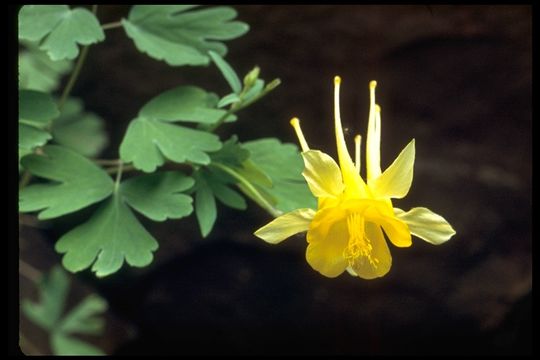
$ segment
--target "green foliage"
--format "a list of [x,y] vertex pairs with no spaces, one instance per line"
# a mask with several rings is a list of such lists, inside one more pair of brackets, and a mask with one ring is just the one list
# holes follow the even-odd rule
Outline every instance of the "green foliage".
[[283,144],[276,139],[272,138],[267,138],[243,143],[244,148],[250,151],[251,155],[250,159],[262,169],[272,180],[273,187],[264,189],[269,193],[277,200],[275,207],[283,212],[287,212],[299,208],[316,208],[316,202],[301,174],[304,167],[301,157],[296,146],[292,144]]
[[84,156],[93,157],[98,155],[104,148],[107,144],[107,135],[104,129],[104,120],[95,114],[84,111],[82,100],[74,98],[69,98],[65,103],[61,112],[60,116],[55,119],[52,124],[52,134],[56,143],[71,149]]
[[238,94],[241,92],[242,86],[238,77],[236,73],[228,63],[214,51],[209,51],[209,55],[219,69],[226,80],[229,84],[234,94]]
[[24,44],[27,50],[20,52],[18,58],[19,80],[19,89],[28,89],[46,92],[55,91],[58,87],[61,77],[72,69],[72,61],[66,60],[56,61],[52,61],[48,55],[44,51],[39,50],[38,45],[30,42],[25,42]]
[[163,60],[172,66],[191,65],[205,65],[209,63],[208,51],[212,50],[224,56],[228,48],[219,40],[229,40],[234,39],[246,33],[249,28],[247,24],[233,20],[236,16],[236,11],[229,7],[217,7],[192,10],[195,5],[137,5],[132,7],[127,20],[122,21],[126,34],[132,39],[139,50],[158,60]]
[[48,275],[39,284],[40,302],[34,303],[25,298],[22,302],[22,310],[28,319],[48,332],[50,337],[51,347],[55,355],[105,355],[102,351],[94,346],[73,336],[74,334],[99,335],[103,333],[105,323],[103,318],[96,317],[107,309],[107,304],[105,300],[95,294],[91,294],[85,298],[70,311],[65,314],[65,305],[69,287],[69,279],[67,275],[58,265],[52,269]]
[[19,12],[19,39],[23,39],[35,42],[40,41],[40,49],[45,50],[53,61],[65,59],[72,59],[76,58],[79,52],[77,44],[87,45],[104,40],[105,36],[96,17],[89,10],[82,8],[77,8],[72,10],[66,5],[24,5]]
[[157,167],[162,165],[166,159],[179,163],[183,163],[189,161],[198,164],[208,164],[211,158],[205,153],[207,152],[219,150],[221,143],[216,135],[206,132],[172,124],[158,120],[150,119],[143,117],[138,117],[131,122],[120,147],[120,156],[126,162],[132,162],[135,167],[146,172],[153,172]]
[[34,175],[54,181],[50,183],[30,185],[19,192],[19,211],[26,212],[42,210],[38,215],[38,219],[48,219],[58,217],[81,209],[102,200],[110,195],[113,190],[113,181],[107,173],[89,160],[69,149],[55,145],[48,145],[43,148],[43,155],[32,154],[24,157],[21,162],[24,168],[28,169]]
[[51,96],[48,94],[42,92],[31,90],[21,90],[19,93],[19,122],[42,128],[49,125],[51,120],[58,116],[59,112]]
[[147,217],[155,221],[163,221],[168,218],[177,219],[190,215],[193,211],[192,200],[190,196],[179,193],[190,189],[193,185],[195,180],[178,172],[161,172],[148,175],[134,177],[123,182],[121,190],[127,202],[135,209]]
[[92,269],[98,277],[107,276],[119,270],[125,260],[129,265],[137,267],[143,267],[149,264],[153,258],[152,252],[158,248],[158,243],[146,230],[136,218],[119,193],[114,193],[112,197],[101,205],[88,221],[78,226],[61,237],[56,244],[55,249],[60,253],[65,253],[62,262],[65,268],[72,272],[84,270],[93,264]]
[[213,93],[208,93],[202,89],[194,86],[180,86],[169,90],[155,97],[143,106],[140,111],[140,116],[150,119],[172,122],[178,121],[209,124],[214,124],[226,115],[226,111],[220,109],[216,109],[217,98]]

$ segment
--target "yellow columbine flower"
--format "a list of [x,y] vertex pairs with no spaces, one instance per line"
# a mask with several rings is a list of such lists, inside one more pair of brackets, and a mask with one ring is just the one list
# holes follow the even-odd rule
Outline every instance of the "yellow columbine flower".
[[397,247],[407,247],[411,245],[411,234],[436,245],[446,242],[455,232],[445,219],[426,208],[414,208],[407,212],[392,206],[392,198],[403,198],[408,192],[412,182],[415,153],[414,139],[405,147],[391,165],[382,173],[380,164],[381,109],[375,102],[376,81],[370,81],[370,106],[366,146],[366,183],[360,175],[360,135],[355,136],[355,163],[351,158],[347,149],[341,123],[339,103],[340,77],[336,76],[334,82],[335,132],[339,165],[328,155],[318,150],[310,150],[296,117],[291,120],[299,140],[305,165],[303,174],[313,195],[318,199],[318,211],[307,208],[294,210],[279,217],[256,231],[255,235],[272,244],[276,244],[295,234],[307,231],[307,243],[306,259],[313,268],[328,277],[336,277],[346,270],[352,275],[367,279],[384,276],[390,269],[392,260],[384,235]]

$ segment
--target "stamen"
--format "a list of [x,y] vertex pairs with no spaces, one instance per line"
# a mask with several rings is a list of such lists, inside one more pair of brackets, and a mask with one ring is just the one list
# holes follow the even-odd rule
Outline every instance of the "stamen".
[[[380,108],[375,101],[375,90],[378,83],[374,80],[369,83],[370,93],[370,104],[367,136],[366,145],[366,155],[367,179],[369,181],[377,177],[381,174],[380,163],[380,141],[381,133],[380,122]],[[378,112],[379,116],[376,116]]]
[[365,224],[364,219],[360,213],[352,213],[347,218],[347,225],[349,232],[349,239],[347,247],[343,250],[343,257],[348,260],[349,266],[353,266],[357,260],[360,264],[364,264],[366,260],[369,262],[372,267],[377,268],[379,260],[372,256],[373,247],[369,238],[365,237]]
[[361,160],[360,156],[361,142],[361,137],[360,135],[356,135],[354,139],[355,143],[355,164],[356,170],[360,173]]
[[301,146],[303,152],[310,150],[310,149],[306,141],[300,126],[300,120],[295,117],[290,120],[290,123],[293,127],[299,140],[299,142]]

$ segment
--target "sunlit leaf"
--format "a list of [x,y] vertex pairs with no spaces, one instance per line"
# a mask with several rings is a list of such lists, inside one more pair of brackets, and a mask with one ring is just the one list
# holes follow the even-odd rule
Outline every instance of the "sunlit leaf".
[[155,59],[162,60],[173,66],[188,65],[205,65],[209,63],[208,51],[213,50],[223,57],[228,49],[222,41],[236,38],[247,32],[249,28],[247,24],[237,21],[232,21],[236,16],[236,11],[229,7],[212,7],[193,10],[194,5],[134,5],[131,10],[127,19],[121,21],[128,36],[133,39],[137,48]]
[[102,169],[86,158],[66,148],[55,145],[48,145],[43,148],[43,155],[32,154],[25,156],[21,161],[23,166],[36,176],[51,180],[49,183],[35,184],[24,188],[19,194],[19,212],[29,212],[43,210],[38,214],[38,219],[50,219],[76,211],[102,200],[110,195],[113,190],[113,182],[110,176]]
[[66,5],[24,5],[19,12],[19,39],[25,39],[31,41],[40,41],[40,49],[47,51],[49,57],[53,60],[72,59],[76,58],[79,52],[78,44],[87,45],[104,40],[105,37],[98,20],[93,13],[86,9],[82,8],[71,9]]
[[61,237],[55,245],[56,251],[65,254],[62,260],[64,267],[72,272],[84,270],[92,265],[92,269],[98,277],[107,276],[119,270],[125,260],[130,266],[143,267],[149,264],[153,258],[153,252],[158,248],[158,244],[140,223],[126,204],[120,193],[116,193],[100,206],[88,221],[78,226]]

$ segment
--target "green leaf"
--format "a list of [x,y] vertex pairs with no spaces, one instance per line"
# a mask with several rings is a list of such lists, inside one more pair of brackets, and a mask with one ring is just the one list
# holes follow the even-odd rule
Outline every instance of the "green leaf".
[[214,95],[194,86],[179,86],[163,93],[150,100],[140,111],[140,116],[151,119],[174,122],[175,121],[180,121],[209,124],[217,122],[222,116],[226,114],[226,110],[216,109],[216,101]]
[[209,51],[208,53],[213,61],[219,69],[231,88],[234,93],[238,94],[242,91],[242,86],[237,74],[232,68],[220,55],[213,51]]
[[19,39],[24,39],[32,41],[41,41],[39,48],[46,51],[52,60],[72,59],[76,58],[79,52],[77,44],[87,45],[104,40],[105,37],[98,20],[93,13],[83,8],[77,8],[72,10],[66,5],[24,5],[19,12]]
[[157,120],[148,119],[143,117],[139,117],[131,121],[125,136],[120,147],[120,157],[126,162],[132,162],[135,167],[146,172],[153,172],[156,168],[164,163],[164,159],[166,158],[174,162],[181,163],[188,161],[198,164],[209,164],[210,158],[206,152],[218,151],[221,147],[221,143],[216,135],[202,131],[174,125]]
[[243,98],[245,102],[249,101],[255,98],[256,96],[260,95],[264,88],[265,82],[264,80],[260,79],[256,79],[254,83],[246,93]]
[[193,175],[196,181],[195,207],[195,211],[201,233],[204,238],[209,234],[213,227],[217,217],[217,209],[215,199],[211,188],[204,177],[198,171]]
[[67,314],[63,318],[58,327],[58,331],[65,333],[73,333],[93,335],[98,335],[102,333],[104,329],[105,322],[103,318],[95,317],[107,310],[107,304],[104,299],[94,294],[88,296]]
[[39,290],[40,298],[38,303],[31,302],[27,299],[23,299],[22,304],[22,311],[31,321],[48,331],[52,331],[58,324],[62,314],[69,286],[69,279],[67,275],[60,266],[56,266],[39,282]]
[[88,221],[78,226],[61,237],[54,247],[58,253],[65,253],[62,260],[64,267],[72,272],[84,270],[93,264],[92,269],[98,277],[107,276],[119,270],[125,260],[130,266],[143,267],[151,263],[153,256],[152,252],[158,248],[158,244],[140,223],[126,204],[119,193],[115,193],[112,197],[100,206]]
[[220,99],[217,105],[218,108],[221,108],[230,104],[237,102],[241,100],[239,96],[238,95],[234,93],[231,93],[227,95]]
[[104,129],[104,122],[100,117],[95,114],[84,111],[82,100],[74,98],[69,98],[65,103],[60,116],[53,121],[52,128],[52,135],[57,143],[73,150],[85,156],[94,157],[98,155],[108,143],[107,135]]
[[316,202],[301,174],[304,167],[302,159],[296,146],[292,144],[284,144],[273,138],[268,138],[247,142],[242,144],[244,148],[248,149],[251,154],[250,159],[272,179],[273,187],[264,189],[269,193],[275,197],[277,201],[275,207],[284,212],[288,212],[300,208],[316,208]]
[[19,211],[24,212],[43,210],[38,214],[38,219],[48,219],[58,217],[81,209],[102,200],[110,195],[113,190],[113,181],[108,174],[89,160],[69,149],[54,145],[48,145],[43,148],[43,155],[29,154],[22,159],[22,165],[34,175],[54,181],[53,183],[37,184],[26,187],[19,194]]
[[22,156],[30,153],[36,147],[41,146],[46,144],[48,140],[52,138],[50,134],[42,129],[24,124],[19,124],[19,162]]
[[53,333],[51,337],[51,347],[53,351],[54,355],[69,355],[73,356],[96,355],[106,355],[103,351],[95,346],[90,344],[86,342],[70,336],[68,336],[62,333]]
[[59,112],[55,103],[50,95],[39,91],[31,90],[19,90],[19,122],[42,128],[49,125],[50,121],[59,115]]
[[19,77],[19,90],[23,88],[46,92],[50,92],[56,90],[59,85],[61,77],[72,69],[72,62],[68,60],[52,61],[46,53],[38,49],[38,45],[30,42],[25,42],[26,50],[19,53],[18,61]]
[[187,216],[192,213],[193,209],[191,196],[179,193],[189,189],[195,184],[193,179],[178,172],[171,172],[158,173],[130,178],[122,183],[121,192],[128,204],[138,211],[154,221],[163,221],[168,218],[177,219]]
[[218,151],[210,155],[212,162],[219,162],[231,166],[241,166],[244,161],[247,160],[250,154],[249,151],[241,147],[242,146],[238,143],[238,139],[236,135],[232,135],[231,138],[224,142],[222,148]]
[[135,5],[131,9],[127,20],[123,18],[122,23],[127,35],[132,39],[139,50],[158,60],[163,60],[172,66],[191,65],[205,65],[209,63],[208,51],[212,50],[224,57],[227,50],[226,45],[218,40],[230,40],[245,34],[249,28],[246,23],[235,21],[229,21],[236,17],[236,11],[229,7],[213,7],[187,11],[195,7],[191,5]]

